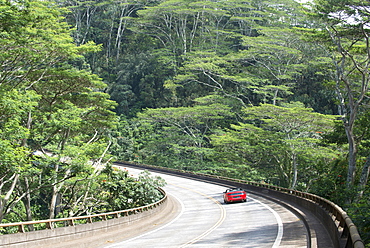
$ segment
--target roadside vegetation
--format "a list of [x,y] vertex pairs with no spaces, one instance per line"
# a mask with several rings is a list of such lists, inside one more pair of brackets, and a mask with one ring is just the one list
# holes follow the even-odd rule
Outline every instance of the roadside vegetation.
[[369,62],[369,4],[360,1],[320,0],[304,4],[289,0],[263,1],[233,0],[229,1],[135,0],[130,2],[118,0],[64,0],[48,1],[32,0],[18,1],[0,0],[0,219],[2,223],[82,215],[131,207],[152,202],[158,197],[153,189],[164,182],[145,173],[135,180],[125,171],[116,171],[111,165],[116,159],[263,182],[313,193],[333,201],[348,211],[358,227],[365,242],[370,244],[369,187],[368,180],[370,167]]

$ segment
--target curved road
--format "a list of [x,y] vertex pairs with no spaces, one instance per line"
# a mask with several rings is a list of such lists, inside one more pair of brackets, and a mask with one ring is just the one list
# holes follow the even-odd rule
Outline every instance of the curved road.
[[[157,173],[150,173],[154,175],[158,175],[165,179],[168,184],[163,188],[178,205],[172,219],[166,222],[159,221],[154,228],[136,236],[129,237],[119,242],[115,241],[104,247],[111,248],[131,247],[145,248],[166,247],[170,248],[189,247],[256,247],[260,248],[283,247],[307,247],[307,234],[303,222],[295,215],[278,204],[255,195],[248,193],[248,201],[244,203],[223,204],[222,192],[227,188],[218,185]],[[134,175],[138,174],[141,170],[128,168],[129,172]]]

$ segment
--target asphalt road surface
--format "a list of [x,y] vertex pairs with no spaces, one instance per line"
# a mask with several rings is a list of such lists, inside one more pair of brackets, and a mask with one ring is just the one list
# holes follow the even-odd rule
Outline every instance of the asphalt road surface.
[[[290,211],[271,201],[249,193],[247,202],[227,204],[223,203],[223,193],[226,187],[184,178],[155,173],[151,175],[158,175],[165,179],[167,184],[164,188],[175,205],[171,218],[163,218],[163,221],[159,220],[150,228],[146,228],[141,231],[132,226],[132,230],[136,230],[132,235],[123,237],[118,236],[108,244],[103,246],[107,248],[119,248],[123,247],[142,248],[155,248],[210,247],[251,247],[262,248],[281,247],[288,248],[307,247],[307,231],[302,221]],[[141,170],[126,167],[135,177]]]

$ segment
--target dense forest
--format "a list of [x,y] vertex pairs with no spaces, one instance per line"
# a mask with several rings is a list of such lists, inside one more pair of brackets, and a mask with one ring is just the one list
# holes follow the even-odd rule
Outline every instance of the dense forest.
[[[10,222],[80,215],[126,208],[155,201],[158,197],[154,188],[165,183],[145,172],[138,180],[110,166],[117,159],[262,182],[313,193],[335,202],[346,210],[360,229],[361,237],[370,245],[370,194],[368,182],[370,163],[370,113],[369,109],[370,21],[369,3],[361,1],[323,0],[301,3],[292,0],[256,1],[241,0],[209,1],[179,0],[98,0],[92,1],[78,0],[24,0],[20,1],[0,0],[0,212],[1,222]],[[136,199],[137,191],[143,194]]]

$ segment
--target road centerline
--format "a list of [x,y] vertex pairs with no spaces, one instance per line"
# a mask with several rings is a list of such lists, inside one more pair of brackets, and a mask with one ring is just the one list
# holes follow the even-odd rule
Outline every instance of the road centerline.
[[182,186],[177,185],[175,186],[180,187],[191,191],[206,197],[216,203],[219,208],[221,212],[221,214],[219,220],[210,228],[204,232],[200,235],[188,242],[181,246],[179,247],[181,248],[186,247],[199,241],[208,235],[222,224],[226,218],[226,211],[219,201],[214,198],[196,190],[194,190],[190,188]]

